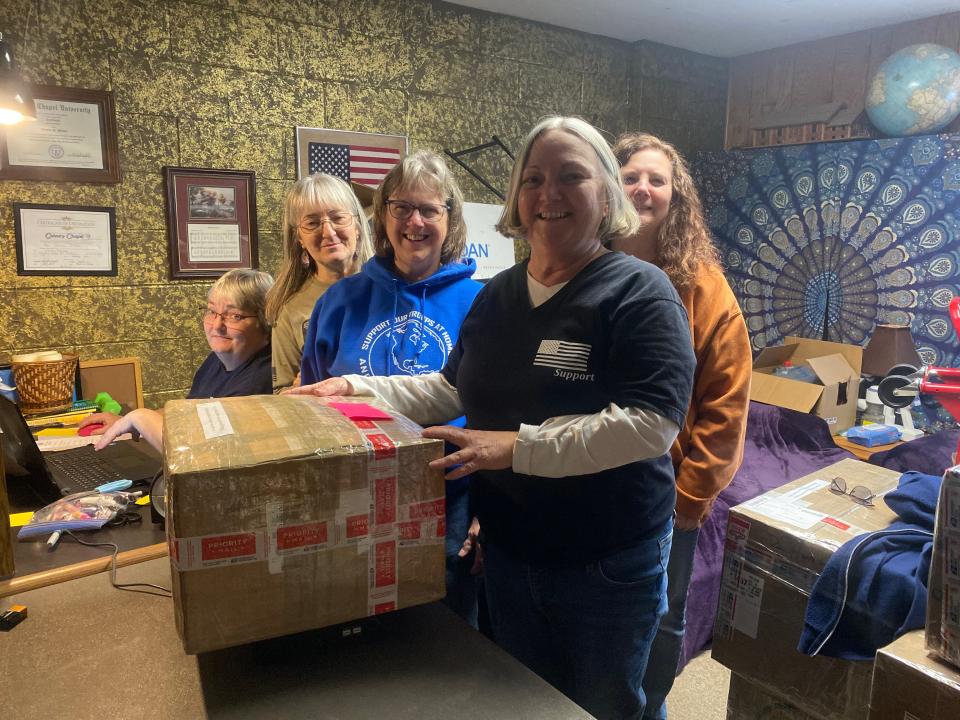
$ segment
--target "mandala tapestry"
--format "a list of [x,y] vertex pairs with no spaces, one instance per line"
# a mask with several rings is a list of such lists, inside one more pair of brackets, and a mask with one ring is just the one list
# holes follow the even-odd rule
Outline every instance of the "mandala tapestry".
[[701,154],[693,162],[709,225],[720,247],[728,279],[741,304],[755,351],[781,343],[787,334],[864,345],[878,323],[908,324],[924,364],[953,367],[960,364],[960,346],[946,312],[950,298],[960,293],[960,134],[897,139],[812,144],[780,148]]

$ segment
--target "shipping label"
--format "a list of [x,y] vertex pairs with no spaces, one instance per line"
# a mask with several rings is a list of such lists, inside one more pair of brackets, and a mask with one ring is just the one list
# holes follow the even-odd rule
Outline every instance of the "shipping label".
[[234,430],[227,414],[221,402],[211,402],[207,403],[200,403],[195,406],[206,439],[209,440],[218,437],[234,434]]

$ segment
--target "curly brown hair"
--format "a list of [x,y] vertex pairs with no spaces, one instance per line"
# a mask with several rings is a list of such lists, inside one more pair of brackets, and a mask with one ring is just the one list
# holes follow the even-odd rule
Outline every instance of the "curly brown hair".
[[620,165],[624,166],[635,153],[649,149],[661,151],[672,165],[672,196],[667,215],[658,230],[657,243],[657,264],[668,276],[677,289],[683,289],[691,284],[703,265],[720,265],[720,257],[704,220],[702,205],[687,164],[681,155],[673,145],[651,134],[639,132],[630,132],[620,136],[612,149]]

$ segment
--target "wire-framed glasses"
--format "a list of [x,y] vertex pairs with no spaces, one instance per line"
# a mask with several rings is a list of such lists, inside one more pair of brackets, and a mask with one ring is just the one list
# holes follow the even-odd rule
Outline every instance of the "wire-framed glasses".
[[848,489],[844,480],[839,477],[835,477],[831,480],[830,491],[836,494],[849,496],[855,502],[861,505],[868,506],[874,506],[873,500],[877,495],[869,488],[862,485],[856,485]]
[[354,215],[348,212],[339,211],[331,212],[326,215],[309,215],[303,218],[298,226],[301,231],[308,233],[315,233],[320,232],[325,222],[329,222],[334,229],[344,229],[351,226],[354,221]]
[[425,203],[427,204],[416,205],[400,200],[387,200],[385,203],[391,216],[398,220],[403,221],[407,220],[413,215],[414,211],[418,211],[423,221],[431,223],[439,222],[443,218],[444,214],[451,209],[449,203],[443,204]]
[[244,320],[256,317],[255,315],[249,315],[236,312],[230,312],[220,313],[208,307],[200,307],[201,315],[203,323],[211,323],[215,322],[217,317],[222,318],[225,325],[229,327],[237,327],[241,326]]

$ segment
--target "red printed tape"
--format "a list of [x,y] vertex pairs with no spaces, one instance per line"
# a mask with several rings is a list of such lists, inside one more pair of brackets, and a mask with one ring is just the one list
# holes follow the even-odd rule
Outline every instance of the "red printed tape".
[[256,534],[252,533],[239,533],[237,534],[209,537],[203,538],[201,542],[201,560],[205,561],[252,556],[257,554]]
[[443,497],[438,499],[421,503],[411,504],[409,508],[409,518],[413,520],[436,517],[443,517],[445,514],[445,501]]
[[824,523],[832,526],[844,531],[848,530],[850,527],[850,525],[831,517],[827,517],[823,519]]
[[374,449],[374,455],[376,459],[389,459],[396,457],[396,446],[388,435],[381,433],[373,433],[365,435]]
[[384,587],[396,584],[396,557],[397,549],[396,542],[392,540],[384,542],[377,543],[375,549],[375,587]]
[[346,519],[346,537],[349,539],[366,536],[368,534],[369,516],[365,514],[361,515],[348,516]]
[[328,540],[328,530],[326,522],[316,522],[299,525],[279,527],[277,531],[277,550],[284,550],[301,547],[305,547],[325,544]]
[[377,479],[375,482],[375,525],[383,525],[396,522],[397,479],[395,476]]

